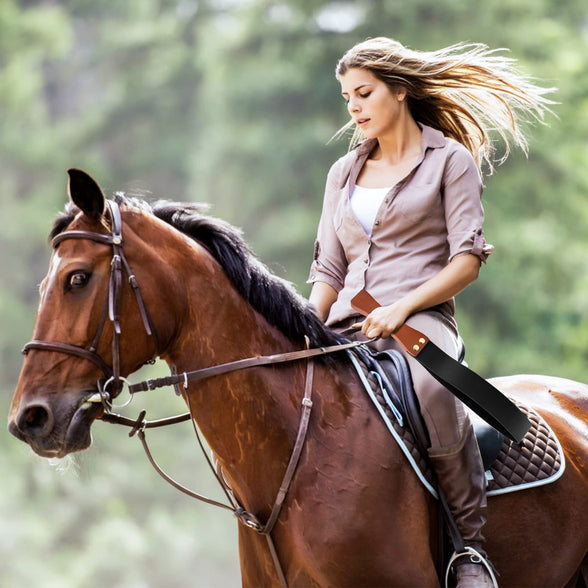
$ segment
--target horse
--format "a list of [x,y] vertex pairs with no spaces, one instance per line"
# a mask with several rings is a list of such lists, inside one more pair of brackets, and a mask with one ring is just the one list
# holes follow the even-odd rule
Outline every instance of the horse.
[[[94,399],[116,398],[129,375],[158,355],[178,374],[265,356],[342,345],[343,339],[325,326],[291,284],[275,276],[254,256],[238,230],[207,215],[196,205],[160,201],[151,204],[119,193],[108,201],[96,181],[82,170],[69,170],[69,203],[55,221],[51,235],[54,246],[48,271],[40,287],[40,299],[33,332],[9,412],[9,431],[43,457],[60,457],[90,447],[92,424],[104,416],[105,404]],[[312,412],[296,467],[271,533],[272,542],[245,524],[239,526],[239,554],[243,586],[380,586],[438,586],[437,557],[438,504],[422,485],[379,418],[345,352],[326,356],[217,372],[195,384],[186,381],[178,386],[195,421],[211,448],[238,503],[258,521],[268,521],[297,439],[303,395],[308,388],[308,369],[312,365]],[[489,498],[486,548],[504,586],[572,586],[588,579],[588,386],[565,379],[536,375],[493,378],[492,383],[506,395],[537,410],[557,434],[566,457],[566,472],[553,484]],[[132,277],[124,282],[114,267],[125,269]]]

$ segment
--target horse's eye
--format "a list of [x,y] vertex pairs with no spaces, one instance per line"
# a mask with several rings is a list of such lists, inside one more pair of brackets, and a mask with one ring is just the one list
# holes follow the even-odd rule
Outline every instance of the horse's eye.
[[84,287],[87,283],[89,278],[89,274],[79,271],[71,273],[68,280],[68,287],[71,289],[75,289]]

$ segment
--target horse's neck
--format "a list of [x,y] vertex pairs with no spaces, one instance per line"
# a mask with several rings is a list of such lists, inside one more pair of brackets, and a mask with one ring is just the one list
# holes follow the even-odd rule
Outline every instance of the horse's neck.
[[[292,438],[298,424],[297,399],[303,392],[305,365],[297,365],[251,369],[205,380],[189,389],[191,409],[205,437],[229,476],[237,493],[247,502],[247,495],[251,494],[251,501],[259,500],[261,504],[246,504],[249,508],[264,509],[264,492],[249,492],[256,481],[266,480],[272,489],[282,474],[284,460],[288,459]],[[207,286],[192,284],[189,291],[194,294],[188,302],[189,310],[168,361],[174,363],[179,373],[245,358],[291,351],[295,347],[285,336],[272,327],[241,298],[221,275],[207,282]],[[267,458],[270,454],[274,458],[269,464]]]
[[176,339],[167,354],[179,369],[191,370],[232,361],[243,358],[288,351],[295,347],[285,336],[272,326],[241,297],[229,282],[220,268],[215,276],[199,276],[194,280],[186,284],[185,291],[189,293],[184,304],[186,311],[181,318]]

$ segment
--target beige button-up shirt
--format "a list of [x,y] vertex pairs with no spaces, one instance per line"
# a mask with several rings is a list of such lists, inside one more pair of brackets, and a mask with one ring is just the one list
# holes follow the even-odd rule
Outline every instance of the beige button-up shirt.
[[[471,155],[464,146],[429,127],[420,124],[422,131],[422,147],[421,156],[408,175],[388,192],[376,215],[371,237],[367,235],[353,213],[350,203],[350,190],[355,184],[363,165],[377,144],[375,139],[365,141],[334,164],[328,174],[322,211],[309,282],[326,282],[338,292],[338,298],[332,307],[327,321],[330,325],[356,314],[350,306],[350,299],[364,287],[383,305],[392,304],[434,276],[456,256],[472,252],[485,262],[493,247],[485,243],[482,227],[484,214],[481,201],[482,185],[480,174]],[[455,307],[453,299],[437,307],[446,315],[453,316]]]

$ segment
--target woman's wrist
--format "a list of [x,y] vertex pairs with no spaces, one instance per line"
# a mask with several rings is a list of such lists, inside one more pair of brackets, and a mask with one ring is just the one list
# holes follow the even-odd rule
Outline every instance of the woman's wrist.
[[418,311],[414,306],[413,302],[410,297],[405,296],[393,304],[396,308],[400,316],[404,316],[404,320],[408,319],[409,316]]

